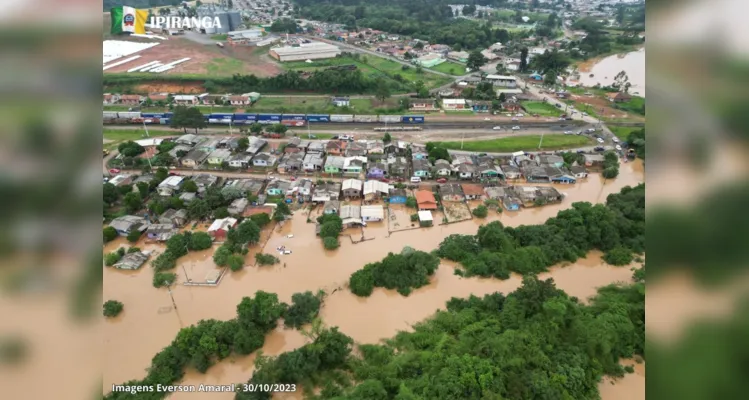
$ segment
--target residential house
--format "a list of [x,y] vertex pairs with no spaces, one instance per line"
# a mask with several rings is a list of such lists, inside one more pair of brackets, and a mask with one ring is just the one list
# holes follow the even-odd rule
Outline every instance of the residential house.
[[115,104],[120,100],[120,96],[119,94],[105,93],[103,95],[103,104],[106,105],[111,104]]
[[303,140],[298,137],[293,137],[287,144],[284,148],[284,153],[300,153],[300,151],[303,155],[306,151],[307,147],[311,142],[307,140]]
[[443,201],[447,201],[456,202],[463,201],[465,198],[459,184],[440,184],[439,189],[440,196]]
[[249,204],[249,200],[246,198],[238,198],[233,200],[227,208],[228,213],[233,216],[238,216],[242,215]]
[[346,106],[346,107],[350,106],[350,99],[347,97],[332,97],[331,100],[332,104],[336,106],[337,107],[342,107]]
[[338,201],[328,201],[327,203],[326,201],[323,210],[323,214],[326,215],[333,214],[337,214],[340,210],[340,202]]
[[451,110],[454,111],[458,111],[467,110],[466,101],[465,99],[442,99],[442,108],[447,111]]
[[243,94],[241,95],[233,95],[228,97],[229,102],[233,106],[238,106],[249,105],[253,102],[248,94]]
[[149,223],[145,218],[136,216],[126,215],[113,219],[109,225],[109,226],[114,228],[120,236],[127,236],[131,231],[136,230],[141,232],[145,231],[149,224]]
[[120,104],[126,105],[129,106],[137,106],[141,104],[144,100],[144,96],[136,95],[121,95],[120,98]]
[[255,155],[256,154],[267,144],[267,141],[263,139],[254,136],[250,136],[249,139],[249,145],[245,152],[249,154]]
[[303,169],[306,171],[311,172],[322,171],[324,163],[323,160],[323,156],[318,153],[307,153],[303,160]]
[[146,230],[146,236],[147,240],[152,241],[156,241],[163,242],[168,240],[180,231],[172,224],[169,223],[165,224],[150,224]]
[[384,143],[380,140],[369,140],[365,142],[367,150],[367,154],[384,154],[385,152],[385,147]]
[[339,215],[342,221],[342,225],[346,228],[355,226],[356,225],[361,225],[361,207],[357,205],[344,205],[340,207]]
[[443,98],[446,97],[450,97],[454,95],[455,95],[455,89],[450,88],[446,88],[438,91],[438,95]]
[[175,139],[175,143],[185,145],[191,146],[195,146],[196,145],[204,140],[204,138],[194,134],[185,134]]
[[477,174],[477,169],[475,165],[469,164],[460,164],[456,169],[457,174],[460,179],[473,179]]
[[234,154],[229,157],[226,161],[227,161],[230,167],[237,168],[245,169],[249,167],[251,163],[252,155],[247,153],[237,153],[239,154]]
[[198,97],[200,101],[203,105],[223,105],[226,100],[228,99],[228,95],[212,95],[207,93],[199,96]]
[[408,176],[408,163],[405,157],[393,157],[388,159],[388,172],[390,176],[400,177],[404,177]]
[[506,164],[501,166],[501,170],[504,174],[505,179],[512,180],[521,178],[521,172],[520,170],[517,166],[513,165]]
[[428,158],[428,153],[426,150],[426,146],[422,144],[412,143],[411,145],[411,149],[412,159],[415,160],[420,159],[424,159]]
[[503,110],[514,113],[516,112],[520,112],[525,111],[520,103],[508,101],[504,102],[502,105]]
[[193,147],[192,145],[178,144],[168,152],[169,155],[177,159],[179,159],[181,154],[185,155],[191,151]]
[[551,166],[545,166],[546,171],[549,176],[551,182],[553,183],[572,184],[576,183],[576,178],[565,168],[559,168]]
[[551,182],[549,174],[546,168],[532,164],[528,164],[522,168],[522,173],[527,182],[538,183],[547,183]]
[[388,169],[386,165],[380,162],[372,163],[368,166],[367,173],[367,179],[381,179],[386,177]]
[[489,161],[485,161],[478,164],[476,171],[479,177],[489,179],[505,179],[505,174],[500,166],[496,165]]
[[512,88],[517,87],[517,80],[514,76],[496,75],[492,74],[485,77],[487,81],[491,82],[493,86]]
[[293,181],[285,195],[293,198],[296,197],[308,201],[311,199],[313,184],[311,180],[307,179],[300,179],[296,181]]
[[359,142],[350,142],[346,148],[345,153],[347,157],[364,157],[367,153],[367,149],[366,144]]
[[353,156],[351,157],[346,157],[344,161],[343,172],[346,174],[361,174],[363,167],[366,163],[367,159],[362,156]]
[[445,177],[450,175],[452,172],[452,167],[449,161],[441,159],[436,160],[432,169],[433,173],[433,176]]
[[583,155],[585,162],[585,167],[592,168],[590,167],[597,168],[602,167],[603,164],[605,160],[605,157],[601,154],[585,154]]
[[122,173],[124,174],[119,174],[109,180],[108,183],[118,187],[121,186],[131,185],[133,182],[133,175],[129,174],[126,174]]
[[414,193],[417,201],[418,209],[421,210],[437,210],[437,203],[433,193],[431,191],[423,190],[418,190]]
[[218,149],[213,151],[208,155],[207,160],[207,164],[217,165],[221,165],[223,162],[228,160],[232,155],[231,151],[227,149]]
[[325,144],[320,141],[311,141],[307,147],[307,153],[314,153],[318,154],[322,157],[325,153]]
[[439,109],[436,104],[434,99],[429,98],[427,99],[409,99],[409,110],[416,112],[423,112],[438,111]]
[[177,105],[193,106],[198,105],[199,101],[198,97],[194,95],[175,95],[173,98],[173,103]]
[[193,176],[192,180],[197,184],[198,188],[198,193],[202,193],[209,188],[217,184],[219,179],[216,175],[208,174],[201,174]]
[[219,148],[222,140],[221,138],[214,138],[202,142],[198,144],[195,148],[206,152],[210,154],[210,153]]
[[463,63],[467,62],[469,55],[469,53],[464,51],[455,51],[451,52],[447,52],[447,59],[457,61]]
[[389,185],[383,182],[376,180],[369,180],[364,183],[363,188],[363,192],[365,200],[369,201],[381,198],[388,195],[389,191]]
[[197,197],[196,193],[184,192],[186,193],[182,193],[179,197],[180,200],[182,200],[184,205],[187,205],[197,198]]
[[185,156],[180,159],[180,164],[185,167],[195,168],[201,165],[205,162],[209,155],[209,153],[198,149],[195,149],[188,152]]
[[412,161],[413,169],[413,175],[416,177],[427,178],[431,178],[431,173],[432,167],[430,163],[427,159],[415,159]]
[[276,156],[266,152],[255,155],[252,159],[252,165],[256,167],[271,167],[275,165],[277,160]]
[[524,206],[528,207],[561,202],[563,198],[562,194],[556,189],[550,186],[540,186],[536,187],[532,186],[514,186],[509,189],[514,192],[515,196],[521,200]]
[[304,159],[304,153],[288,153],[282,157],[277,168],[279,173],[291,173],[297,171],[299,171],[302,167]]
[[389,189],[389,203],[394,204],[405,204],[408,196],[407,195],[406,191],[403,189],[390,188],[392,189]]
[[284,196],[288,190],[291,186],[291,181],[276,179],[269,182],[265,190],[266,194],[269,196]]
[[633,98],[628,94],[623,92],[622,92],[618,92],[614,93],[611,93],[607,94],[608,100],[615,103],[628,102]]
[[239,191],[243,196],[252,195],[259,195],[264,185],[264,181],[260,179],[243,178],[243,179],[230,180],[224,185],[224,189],[231,187]]
[[384,220],[384,210],[382,205],[362,205],[360,212],[362,220],[366,222],[375,221],[380,221]]
[[419,223],[421,227],[428,227],[433,226],[433,217],[431,211],[425,210],[421,211],[418,211],[418,215]]
[[150,251],[143,252],[139,251],[127,253],[116,263],[112,266],[118,269],[132,270],[136,270],[140,268],[147,261],[151,254]]
[[473,160],[471,156],[467,155],[457,154],[459,155],[452,155],[451,158],[452,159],[451,163],[453,166],[457,166],[463,164],[474,164]]
[[157,191],[160,196],[170,197],[180,190],[185,180],[184,176],[178,176],[169,176],[160,183],[157,187]]
[[484,190],[483,186],[475,184],[461,184],[461,188],[467,200],[481,200],[484,196]]
[[403,141],[396,141],[389,143],[394,146],[386,147],[386,153],[391,154],[398,156],[406,156],[410,147],[410,143]]
[[328,155],[325,161],[324,169],[325,173],[330,174],[339,174],[342,170],[345,162],[345,158],[340,156],[332,156]]
[[580,179],[587,178],[588,174],[587,170],[584,166],[574,165],[569,168],[571,173],[575,178]]
[[360,198],[362,194],[362,188],[363,184],[362,181],[355,179],[349,179],[342,182],[342,190],[344,198]]
[[538,160],[539,164],[544,165],[548,165],[560,168],[564,165],[564,161],[563,157],[556,155],[538,155]]
[[208,234],[212,236],[215,240],[225,239],[227,235],[229,230],[235,227],[237,223],[237,219],[229,217],[221,219],[216,219],[210,226],[207,231]]
[[186,209],[174,210],[176,209],[169,209],[158,217],[158,222],[161,224],[170,224],[176,227],[180,227],[185,225],[187,221],[188,214]]
[[328,156],[344,156],[345,152],[348,142],[337,140],[331,140],[326,143],[325,152]]
[[333,182],[328,182],[328,183],[316,185],[311,201],[314,202],[321,203],[319,202],[337,201],[339,198],[342,186],[341,183]]
[[513,191],[503,187],[486,187],[485,191],[487,195],[490,199],[498,200],[506,210],[511,211],[518,211],[522,203],[522,202]]
[[482,113],[490,112],[492,103],[489,101],[473,100],[475,101],[470,101],[470,106],[472,110],[472,111]]

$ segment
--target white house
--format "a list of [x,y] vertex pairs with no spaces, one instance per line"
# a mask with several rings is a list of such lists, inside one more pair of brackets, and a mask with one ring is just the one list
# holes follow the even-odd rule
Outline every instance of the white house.
[[198,104],[199,100],[197,96],[193,95],[175,95],[173,98],[173,102],[178,105],[188,105],[193,106]]
[[277,158],[276,156],[269,153],[263,152],[255,155],[252,159],[253,166],[260,167],[266,167],[275,165]]
[[495,86],[513,88],[517,87],[517,81],[514,76],[496,75],[492,74],[486,76],[486,80],[491,82]]
[[443,99],[442,101],[443,109],[446,110],[466,110],[466,103],[465,99]]
[[180,189],[182,185],[184,180],[184,176],[169,176],[160,183],[157,187],[157,191],[159,195],[168,197],[174,195],[174,193]]
[[332,97],[331,102],[337,107],[350,106],[350,101],[348,97]]
[[231,157],[231,151],[227,149],[218,149],[211,152],[206,160],[210,164],[219,165]]
[[384,218],[384,210],[382,205],[365,205],[361,207],[361,216],[362,220],[366,222],[371,221],[382,221]]

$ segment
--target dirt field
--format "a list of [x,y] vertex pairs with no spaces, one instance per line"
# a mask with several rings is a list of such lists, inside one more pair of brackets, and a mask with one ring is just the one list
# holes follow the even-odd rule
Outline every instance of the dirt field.
[[588,112],[587,106],[589,106],[595,115],[608,118],[622,119],[625,118],[637,120],[644,120],[644,117],[634,114],[630,114],[623,111],[612,108],[609,101],[603,98],[596,96],[575,95],[571,95],[570,99],[574,101],[578,110]]
[[182,75],[189,74],[219,77],[229,77],[236,73],[245,74],[254,74],[260,77],[275,76],[283,70],[267,55],[267,48],[261,48],[237,46],[227,46],[223,49],[216,46],[199,44],[184,38],[170,37],[169,40],[161,41],[159,45],[137,53],[141,57],[133,61],[109,69],[104,73],[121,73],[140,65],[153,61],[158,61],[166,63],[189,57],[189,61],[179,64],[165,73]]
[[467,208],[465,203],[461,202],[443,202],[445,212],[445,216],[447,217],[449,222],[453,222],[471,219],[470,211]]

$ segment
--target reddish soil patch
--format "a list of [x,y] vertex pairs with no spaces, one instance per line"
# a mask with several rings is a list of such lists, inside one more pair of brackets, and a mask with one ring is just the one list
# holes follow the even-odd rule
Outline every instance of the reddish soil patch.
[[585,111],[588,104],[598,115],[601,115],[602,117],[619,119],[623,118],[634,119],[638,119],[638,115],[632,115],[620,110],[611,107],[609,100],[596,96],[585,96],[573,95],[569,98],[575,102],[578,110]]
[[135,93],[142,93],[142,94],[158,92],[177,93],[192,94],[205,93],[206,91],[203,87],[203,81],[198,82],[167,83],[154,82],[141,84],[135,86]]

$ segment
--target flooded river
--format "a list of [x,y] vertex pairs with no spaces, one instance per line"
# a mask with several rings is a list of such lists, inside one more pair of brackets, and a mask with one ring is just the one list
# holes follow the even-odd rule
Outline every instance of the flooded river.
[[[250,267],[253,263],[248,256],[245,270],[225,276],[218,287],[196,287],[177,285],[171,289],[177,309],[173,309],[168,290],[152,288],[152,270],[147,267],[131,272],[106,268],[104,272],[104,299],[116,299],[125,303],[124,313],[105,325],[103,391],[110,392],[112,384],[143,377],[153,355],[169,344],[180,328],[211,318],[225,320],[235,317],[236,306],[244,296],[251,296],[258,290],[277,293],[281,301],[289,302],[293,293],[322,289],[329,293],[321,312],[325,325],[336,326],[359,343],[373,343],[388,337],[431,315],[452,297],[478,296],[498,291],[507,293],[518,287],[521,281],[518,275],[505,280],[462,278],[453,274],[453,265],[443,262],[428,286],[415,290],[408,298],[379,288],[368,299],[357,298],[345,289],[349,276],[365,264],[380,260],[389,252],[398,252],[406,245],[425,251],[434,250],[445,236],[455,233],[474,234],[480,224],[498,220],[509,226],[542,223],[575,201],[604,202],[609,194],[618,192],[624,186],[634,186],[644,180],[641,162],[621,164],[619,177],[613,180],[604,180],[595,174],[575,185],[555,186],[567,196],[561,204],[499,215],[492,212],[489,218],[388,234],[387,222],[371,223],[364,229],[365,242],[353,244],[348,237],[341,237],[341,247],[334,251],[326,251],[314,233],[314,225],[306,222],[307,216],[298,210],[292,219],[273,232],[264,250],[271,254],[276,247],[285,245],[293,254],[279,256],[281,263],[270,267]],[[582,299],[594,294],[596,287],[619,281],[628,281],[632,274],[629,269],[606,266],[600,261],[600,253],[593,252],[586,258],[566,267],[554,267],[541,278],[555,278],[559,288]],[[205,375],[192,371],[187,372],[183,384],[244,382],[251,376],[253,356],[232,358],[212,367]],[[266,338],[265,354],[276,354],[302,346],[305,340],[299,332],[280,328]],[[211,258],[202,251],[179,258],[176,271],[180,284],[185,280],[182,264],[188,265],[187,273],[213,269]],[[127,242],[118,239],[106,246],[105,251],[112,251]],[[199,393],[173,394],[170,398],[200,398]],[[210,399],[231,398],[231,394],[210,393]],[[156,246],[138,245],[143,249],[163,250]],[[353,239],[360,240],[361,232],[354,232]]]
[[[609,56],[597,62],[590,68],[581,67],[580,72],[580,83],[585,86],[593,86],[600,83],[603,86],[612,84],[616,75],[621,71],[625,71],[632,86],[628,93],[645,97],[645,48],[639,50],[624,54]],[[593,73],[593,77],[589,76]]]

